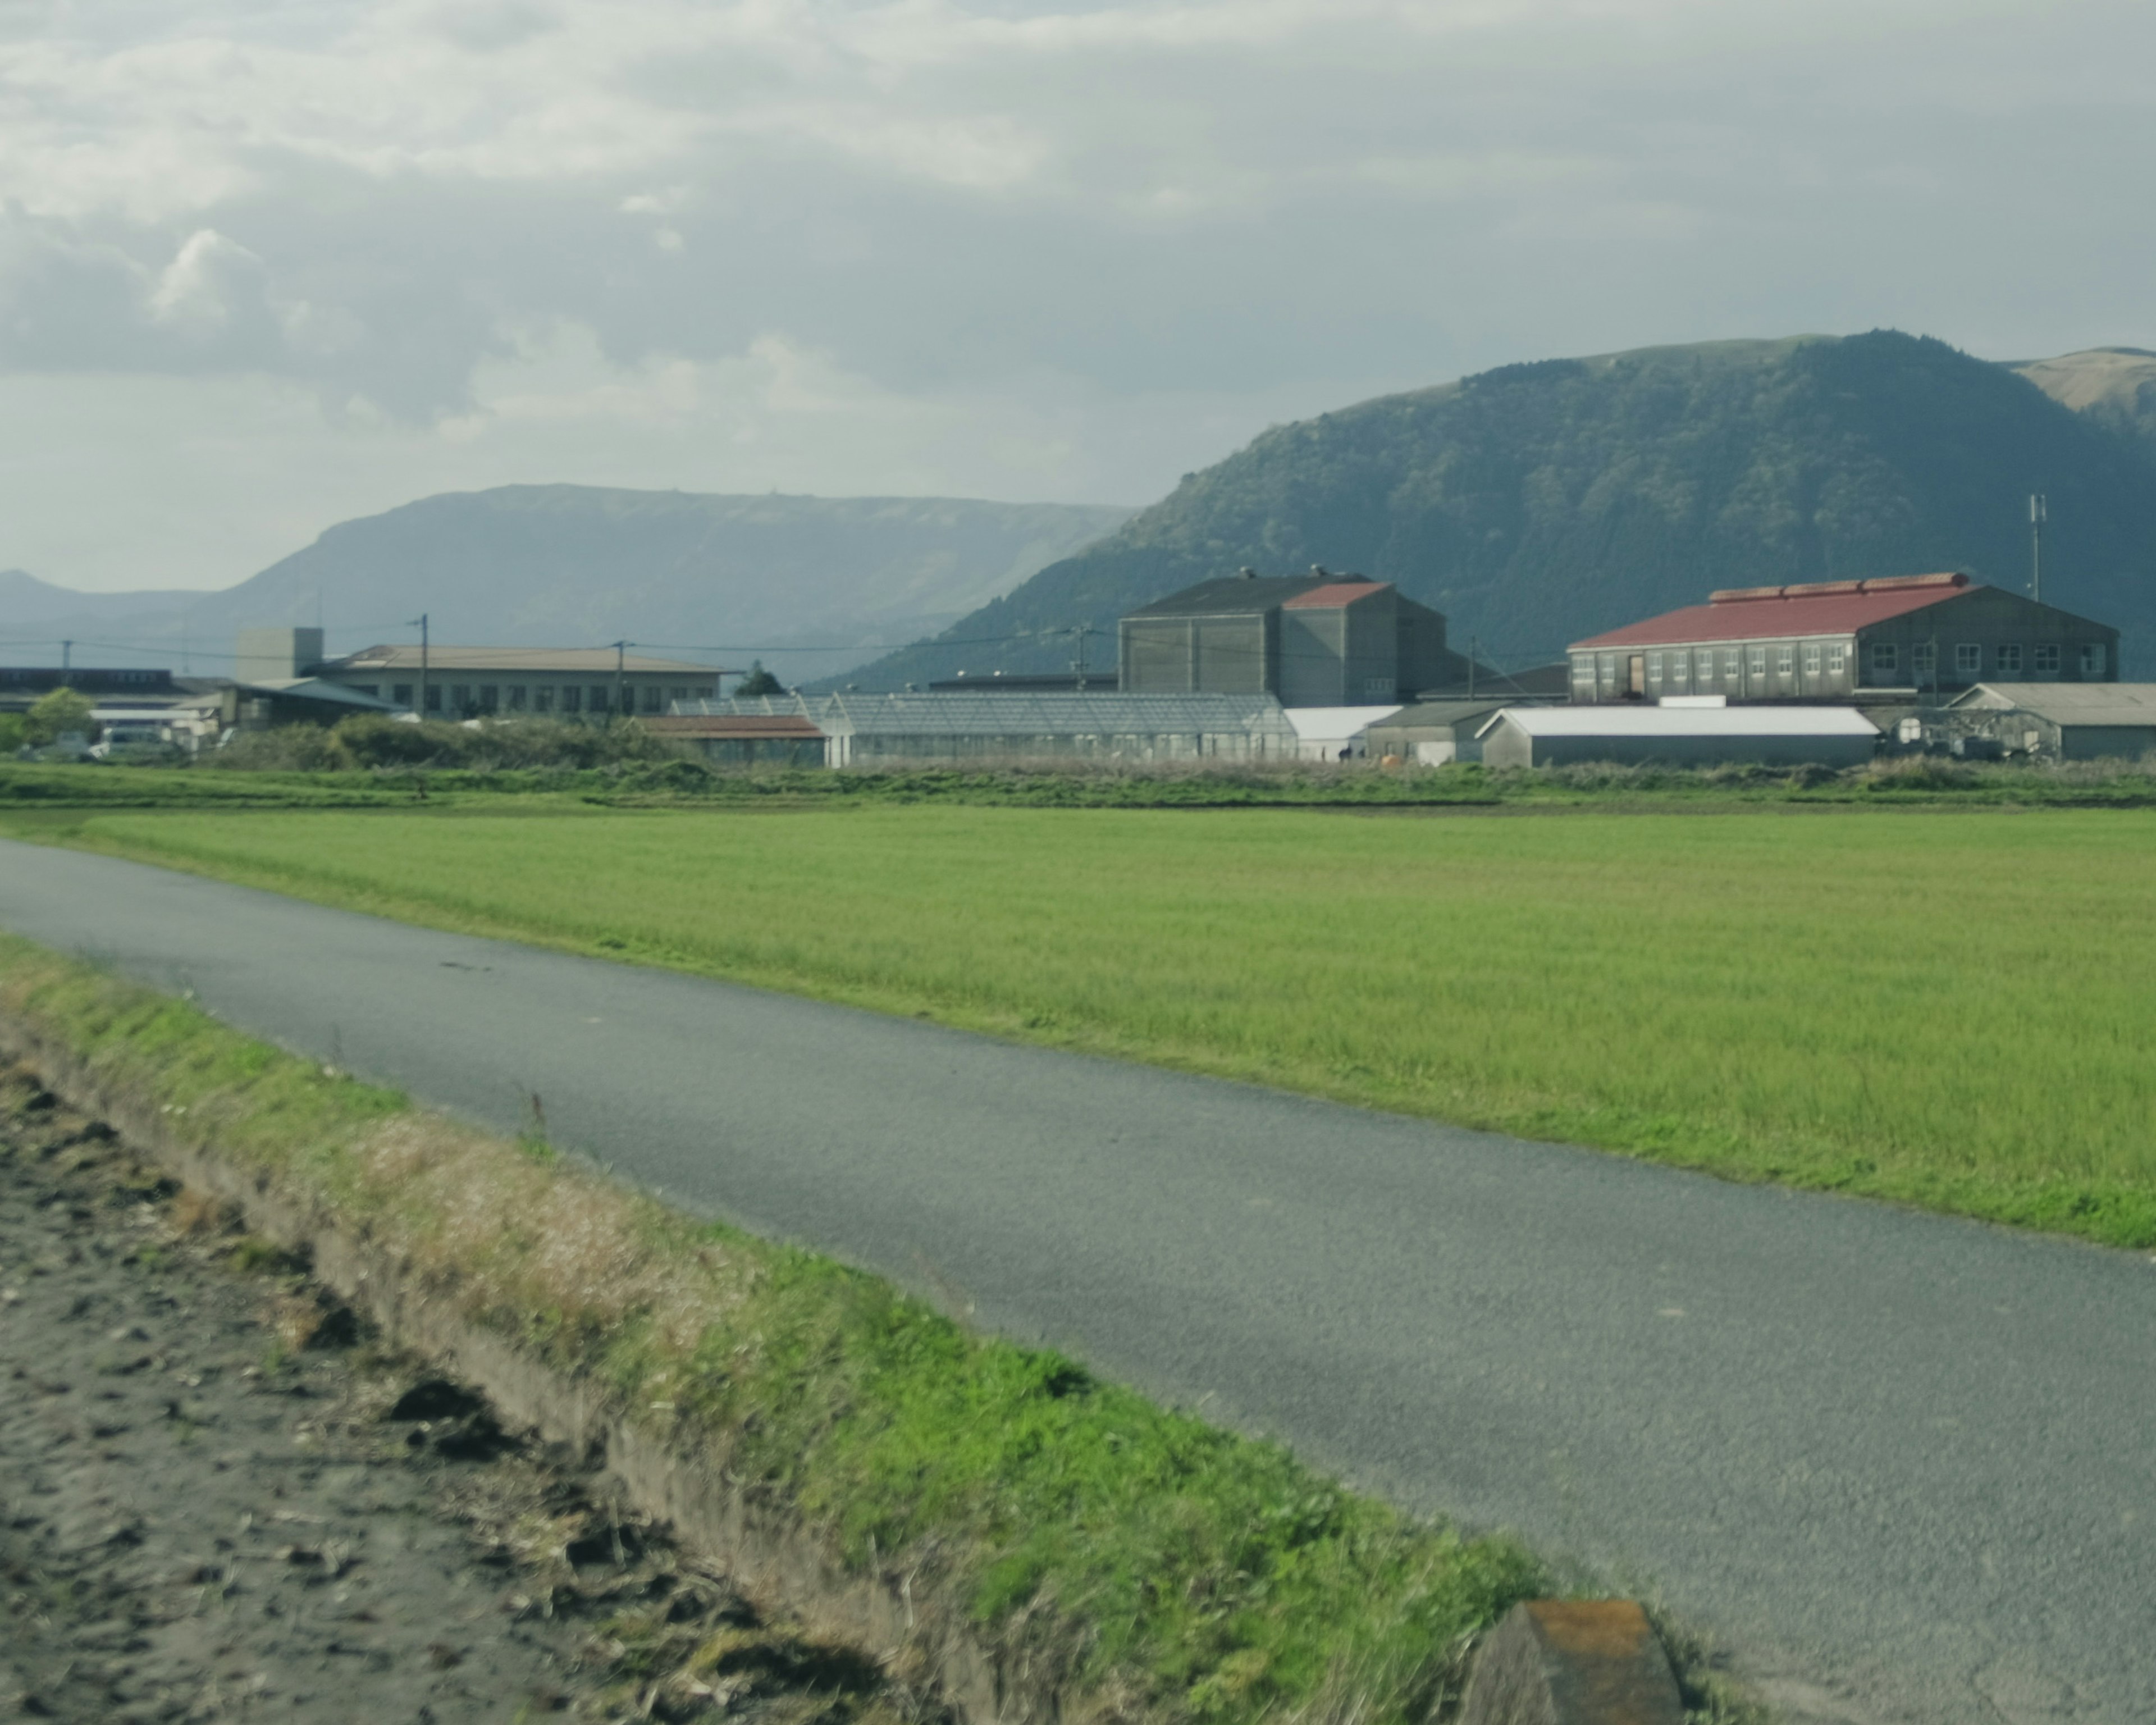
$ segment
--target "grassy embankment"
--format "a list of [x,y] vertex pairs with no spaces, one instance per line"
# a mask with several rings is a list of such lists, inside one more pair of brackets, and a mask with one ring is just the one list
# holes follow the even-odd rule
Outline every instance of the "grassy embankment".
[[2156,812],[1761,810],[1697,821],[1582,812],[1556,819],[1356,820],[1284,809],[1198,820],[1172,813],[838,805],[742,819],[701,812],[571,810],[535,802],[513,825],[480,812],[70,814],[66,840],[434,925],[728,977],[1055,1045],[1100,1050],[1491,1128],[1596,1145],[1725,1174],[1859,1193],[2130,1245],[2156,1245],[2156,1146],[2149,1130],[2148,1079],[2156,1055]]
[[1458,1680],[1466,1638],[1544,1582],[1534,1559],[1503,1538],[1470,1538],[1344,1491],[1271,1445],[1225,1434],[1096,1379],[1065,1358],[973,1335],[880,1281],[721,1225],[705,1225],[558,1161],[542,1146],[490,1138],[223,1029],[190,1007],[0,937],[0,1010],[88,1059],[106,1091],[162,1113],[175,1132],[401,1259],[442,1301],[591,1383],[679,1449],[708,1448],[762,1500],[802,1514],[849,1568],[914,1579],[924,1604],[954,1599],[989,1645],[1024,1645],[1036,1665],[1067,1658],[1078,1677],[1077,1711],[1198,1722],[1283,1719],[1420,1725]]

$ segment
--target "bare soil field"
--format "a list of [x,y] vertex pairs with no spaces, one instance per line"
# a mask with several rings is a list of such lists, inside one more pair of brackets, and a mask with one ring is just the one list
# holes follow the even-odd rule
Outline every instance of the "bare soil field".
[[923,1709],[864,1655],[776,1621],[614,1502],[591,1462],[501,1429],[483,1399],[371,1344],[358,1323],[286,1259],[137,1161],[104,1128],[68,1111],[20,1070],[0,1074],[0,1716],[106,1722],[279,1717],[306,1724],[732,1717],[770,1725],[918,1720]]

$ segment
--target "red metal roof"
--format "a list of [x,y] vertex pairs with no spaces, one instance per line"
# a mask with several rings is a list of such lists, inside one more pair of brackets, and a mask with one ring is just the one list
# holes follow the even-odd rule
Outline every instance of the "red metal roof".
[[1286,600],[1282,608],[1334,608],[1344,607],[1380,590],[1390,583],[1362,580],[1337,582],[1317,587]]
[[1940,574],[1717,591],[1707,604],[1685,608],[1572,644],[1576,650],[1845,634],[1948,600],[1972,590],[1966,574]]

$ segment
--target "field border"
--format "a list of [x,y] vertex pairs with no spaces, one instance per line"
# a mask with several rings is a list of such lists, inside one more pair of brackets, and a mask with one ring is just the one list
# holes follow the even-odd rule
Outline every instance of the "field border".
[[[980,1583],[1011,1554],[987,1548],[964,1521],[861,1558],[838,1533],[839,1507],[774,1487],[747,1432],[704,1410],[650,1399],[654,1364],[688,1356],[644,1348],[640,1372],[626,1372],[614,1342],[649,1311],[599,1334],[574,1310],[543,1311],[501,1250],[445,1254],[412,1208],[370,1201],[369,1179],[431,1184],[426,1202],[487,1209],[471,1239],[531,1226],[534,1208],[590,1221],[578,1251],[639,1261],[638,1274],[725,1283],[810,1255],[693,1222],[532,1142],[515,1143],[413,1110],[398,1097],[224,1029],[192,1007],[18,940],[0,936],[0,1055],[32,1066],[49,1089],[112,1127],[191,1187],[223,1200],[377,1324],[392,1343],[435,1358],[487,1391],[510,1419],[606,1461],[639,1507],[813,1629],[867,1645],[900,1677],[973,1725],[1122,1720],[1426,1721],[1458,1702],[1475,1640],[1516,1600],[1549,1589],[1547,1568],[1507,1538],[1466,1539],[1441,1522],[1419,1521],[1343,1491],[1272,1447],[1217,1431],[1106,1385],[1096,1393],[1190,1435],[1225,1473],[1254,1466],[1270,1487],[1304,1493],[1299,1513],[1341,1518],[1341,1538],[1314,1531],[1339,1642],[1295,1683],[1267,1676],[1260,1647],[1211,1648],[1184,1670],[1091,1658],[1101,1626],[1060,1596],[1053,1572],[1011,1591],[999,1610],[983,1611]],[[973,1336],[873,1278],[829,1266],[833,1277],[925,1337],[973,1363],[1085,1377],[1059,1357]],[[1173,1520],[1213,1483],[1201,1471],[1146,1507]],[[1399,1586],[1401,1560],[1421,1567],[1422,1593]],[[1162,1575],[1168,1591],[1204,1577]],[[1414,1633],[1444,1617],[1443,1635]]]

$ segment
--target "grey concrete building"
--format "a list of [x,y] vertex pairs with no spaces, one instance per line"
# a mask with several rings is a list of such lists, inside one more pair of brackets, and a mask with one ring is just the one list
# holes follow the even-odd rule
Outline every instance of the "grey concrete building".
[[1269,694],[1164,696],[936,692],[773,696],[689,703],[675,709],[676,719],[792,716],[806,721],[824,737],[824,762],[833,768],[861,768],[1073,762],[1111,762],[1135,765],[1296,759],[1300,739],[1279,702]]
[[1923,715],[1922,740],[1927,742],[1977,736],[1995,742],[2002,753],[2056,759],[2140,758],[2156,751],[2156,685],[2115,683],[2099,685],[2024,683],[1981,683],[1952,701],[1943,712]]
[[1241,576],[1199,583],[1133,612],[1119,622],[1119,687],[1126,694],[1199,694],[1270,695],[1291,707],[1352,706],[1394,703],[1426,688],[1448,687],[1467,680],[1469,663],[1447,648],[1444,616],[1400,595],[1391,583],[1316,572],[1306,578],[1262,578],[1247,571]]
[[1706,604],[1689,607],[1574,643],[1569,649],[1572,701],[1580,705],[1653,701],[1671,696],[1719,695],[1733,702],[1943,699],[1987,680],[2107,684],[2118,679],[2118,630],[2006,590],[1973,584],[1965,574],[1942,573],[1716,592]]

